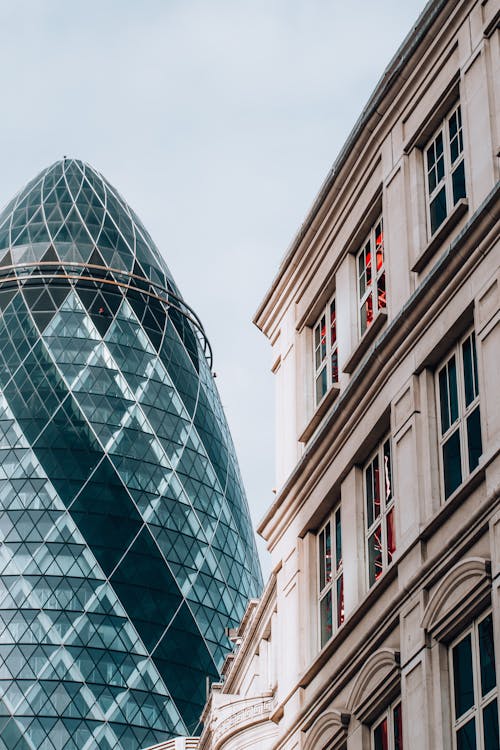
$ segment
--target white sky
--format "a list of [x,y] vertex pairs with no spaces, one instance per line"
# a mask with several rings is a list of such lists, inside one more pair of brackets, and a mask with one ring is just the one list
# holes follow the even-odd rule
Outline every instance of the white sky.
[[[325,176],[381,74],[426,3],[422,0],[131,0],[0,0],[0,76],[3,106],[0,121],[0,205],[4,205],[17,190],[43,168],[66,154],[89,162],[111,182],[138,213],[163,254],[185,298],[201,318],[213,348],[217,382],[236,445],[255,526],[274,497],[274,401],[270,345],[250,322],[291,240],[309,208]],[[270,568],[263,543],[259,544],[265,576]]]

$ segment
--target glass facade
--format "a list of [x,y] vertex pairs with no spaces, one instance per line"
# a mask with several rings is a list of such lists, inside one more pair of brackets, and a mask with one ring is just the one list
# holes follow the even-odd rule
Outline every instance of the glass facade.
[[8,205],[0,217],[0,750],[136,750],[181,734],[195,734],[206,693],[206,679],[215,680],[230,645],[225,630],[238,624],[249,598],[259,595],[262,581],[248,510],[231,438],[211,372],[211,352],[200,322],[181,296],[162,257],[136,215],[102,176],[84,163],[66,158],[41,173]]

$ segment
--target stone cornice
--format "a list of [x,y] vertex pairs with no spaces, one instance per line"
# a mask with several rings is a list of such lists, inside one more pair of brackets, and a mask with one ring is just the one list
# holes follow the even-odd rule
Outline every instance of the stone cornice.
[[[436,35],[429,33],[431,28],[437,21],[443,10],[449,5],[449,16],[458,12],[460,4],[449,0],[435,0],[427,4],[414,26],[390,62],[337,157],[304,221],[298,231],[283,259],[269,289],[254,316],[254,323],[262,330],[267,329],[271,315],[271,306],[276,307],[276,300],[286,286],[299,263],[298,253],[309,243],[320,227],[327,209],[329,194],[334,188],[339,177],[369,142],[380,136],[378,125],[386,120],[386,113],[417,68],[420,58],[424,56]],[[412,70],[407,71],[411,62]]]

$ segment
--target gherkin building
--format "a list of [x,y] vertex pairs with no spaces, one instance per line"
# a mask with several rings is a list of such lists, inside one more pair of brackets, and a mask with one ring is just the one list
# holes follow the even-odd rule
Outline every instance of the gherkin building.
[[211,351],[201,323],[181,295],[161,255],[139,219],[111,185],[88,164],[65,158],[42,172],[13,199],[0,218],[0,750],[138,750],[176,736],[196,733],[209,679],[214,680],[230,647],[225,630],[238,624],[249,598],[260,594],[261,576],[247,505],[232,442],[211,371]]

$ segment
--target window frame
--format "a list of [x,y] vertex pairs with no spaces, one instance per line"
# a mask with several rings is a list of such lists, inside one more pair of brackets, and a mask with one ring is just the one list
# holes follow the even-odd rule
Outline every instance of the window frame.
[[[332,386],[338,384],[339,380],[338,355],[338,344],[336,314],[336,299],[334,294],[323,308],[312,328],[312,354],[313,376],[314,405],[316,409],[324,399]],[[324,372],[324,390],[321,386],[321,395],[318,399],[318,383]],[[324,338],[321,331],[323,318],[325,322],[325,329]],[[324,355],[321,354],[324,348]]]
[[[317,583],[318,621],[318,641],[320,645],[320,649],[324,647],[343,624],[345,619],[344,602],[344,579],[342,545],[342,519],[341,504],[339,501],[334,509],[320,528],[316,536]],[[324,638],[324,627],[323,614],[330,615],[331,628],[330,633]],[[326,542],[328,531],[330,542],[329,548]]]
[[[371,750],[379,750],[379,746],[376,745],[375,733],[386,721],[387,731],[387,750],[403,750],[404,746],[403,738],[402,719],[402,703],[400,695],[377,719],[370,728],[370,744]],[[396,712],[399,708],[399,721],[396,717]],[[396,730],[399,726],[399,740],[396,734]],[[381,750],[386,750],[382,746]]]
[[[440,485],[443,502],[447,501],[479,466],[483,448],[477,352],[475,330],[471,328],[461,336],[436,369],[435,384],[439,459]],[[448,490],[446,478],[447,472],[444,455],[446,447],[449,443],[458,432],[458,445],[460,452],[460,481]],[[471,450],[469,444],[468,424],[476,410],[479,423],[479,435],[480,451],[475,465],[471,468]],[[469,369],[472,377],[472,398],[468,401],[465,368],[465,343],[470,341],[471,360]],[[450,376],[454,367],[455,388],[453,390]],[[456,417],[453,419],[453,397],[456,397]],[[450,422],[444,430],[445,420]]]
[[[423,149],[423,160],[426,206],[426,218],[428,237],[432,238],[439,230],[460,200],[467,197],[467,177],[465,167],[465,157],[462,112],[460,100],[446,114]],[[437,199],[444,187],[445,213],[441,220],[433,227],[432,211],[431,206]],[[462,166],[463,173],[462,178],[462,190],[454,197],[454,177]],[[457,128],[455,133],[451,135],[450,124],[455,117]],[[429,153],[434,150],[434,160],[429,167]],[[440,178],[438,163],[441,157],[443,174]],[[452,152],[454,145],[458,145],[457,156],[453,158]],[[441,153],[437,153],[438,139],[441,139]],[[431,190],[431,182],[435,184]]]
[[[383,215],[381,213],[372,224],[370,229],[355,255],[356,265],[357,313],[357,324],[358,334],[361,339],[368,330],[379,312],[387,308],[387,279],[385,261],[384,228]],[[374,269],[371,262],[374,256],[377,260]],[[372,298],[371,310],[368,315],[367,310],[371,309],[367,301]],[[379,252],[381,256],[380,266],[378,262]],[[371,278],[367,281],[368,273]],[[380,283],[383,277],[383,284]]]
[[[450,644],[448,651],[449,674],[452,742],[454,750],[458,747],[457,740],[458,732],[473,720],[475,732],[477,750],[484,750],[484,709],[495,701],[498,715],[498,681],[495,673],[495,684],[483,697],[481,686],[482,675],[481,668],[481,654],[479,629],[481,624],[485,622],[488,617],[492,617],[492,610],[489,609],[473,620],[466,630],[462,631]],[[473,704],[468,708],[457,718],[456,713],[455,684],[454,649],[465,641],[469,636],[471,640],[471,654],[472,676]],[[493,650],[493,666],[496,673],[495,655]]]
[[[363,502],[364,528],[367,590],[371,589],[391,565],[397,548],[396,531],[396,501],[394,493],[394,479],[392,441],[389,432],[378,444],[363,467]],[[380,541],[381,565],[379,575],[376,574],[377,563],[375,556],[373,560],[373,576],[371,568],[370,542],[373,537],[376,543],[377,539],[376,535],[377,527],[380,527]],[[389,483],[385,482],[386,492],[382,492],[380,467],[385,465],[385,455],[389,456]],[[392,517],[392,550],[389,546],[389,517]],[[370,504],[372,519],[369,524],[369,514]],[[368,481],[368,473],[371,469],[371,482]],[[378,498],[376,492],[375,481],[378,485]],[[377,505],[380,505],[378,514],[376,513]],[[388,453],[384,452],[388,445]],[[372,488],[369,493],[369,484]]]

